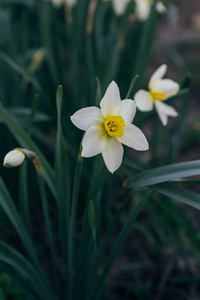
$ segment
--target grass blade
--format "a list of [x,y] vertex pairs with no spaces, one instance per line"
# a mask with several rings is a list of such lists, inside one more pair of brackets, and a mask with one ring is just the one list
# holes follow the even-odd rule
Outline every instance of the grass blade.
[[137,188],[154,185],[160,183],[169,181],[181,178],[193,176],[198,175],[200,174],[200,160],[196,160],[196,161],[185,162],[181,163],[173,164],[162,167],[157,168],[142,172],[139,174],[132,177],[128,179],[124,182],[124,186],[130,188]]
[[[29,236],[20,216],[18,213],[13,201],[2,179],[0,177],[0,204],[3,209],[7,215],[10,221],[13,225],[19,236],[28,254],[32,261],[37,267],[37,268],[40,272],[45,282],[48,285],[46,278],[43,274],[43,272],[41,266],[38,261],[32,241]],[[49,290],[51,290],[50,286],[49,288],[48,286]]]
[[52,296],[51,292],[43,283],[40,276],[33,266],[20,254],[15,250],[4,242],[0,241],[0,261],[6,264],[14,269],[19,277],[21,278],[26,285],[28,285],[31,290],[37,295],[37,299],[42,299],[40,300],[47,299],[54,299],[53,294]]
[[13,69],[26,78],[31,82],[36,89],[37,91],[42,92],[42,88],[39,83],[34,76],[32,76],[24,66],[13,57],[7,53],[4,49],[0,48],[0,58],[2,59],[10,65]]
[[98,296],[109,274],[114,262],[118,255],[125,240],[139,213],[145,204],[148,199],[149,199],[153,192],[148,190],[145,194],[137,204],[132,211],[121,232],[119,235],[111,253],[106,264],[102,273],[96,283],[94,287],[91,291],[90,295],[88,299],[90,300],[97,299]]
[[67,240],[69,224],[69,220],[70,198],[70,171],[69,160],[67,154],[67,149],[62,129],[61,120],[62,105],[63,97],[63,89],[60,85],[57,90],[56,102],[57,104],[57,134],[56,143],[55,162],[55,166],[56,188],[58,200],[57,205],[58,203],[58,215],[60,240],[63,257],[66,267],[67,261]]
[[158,192],[169,197],[177,200],[182,203],[189,205],[197,209],[200,209],[200,195],[183,188],[180,187],[172,183],[165,183],[163,184],[154,186],[151,188]]

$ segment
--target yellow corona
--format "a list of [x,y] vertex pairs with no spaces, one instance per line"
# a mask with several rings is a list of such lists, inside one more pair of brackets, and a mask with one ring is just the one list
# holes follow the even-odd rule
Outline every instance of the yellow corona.
[[125,123],[123,118],[120,116],[111,116],[107,118],[104,123],[105,129],[108,134],[109,135],[113,137],[119,137],[123,136],[124,131],[123,127],[125,127]]

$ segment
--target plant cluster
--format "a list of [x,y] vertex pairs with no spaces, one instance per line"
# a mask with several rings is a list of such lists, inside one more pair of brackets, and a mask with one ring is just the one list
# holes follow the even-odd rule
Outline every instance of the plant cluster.
[[[18,283],[27,299],[56,300],[79,300],[112,299],[105,286],[107,280],[130,231],[134,229],[155,247],[158,240],[165,242],[162,231],[153,223],[160,217],[156,210],[162,211],[160,225],[176,240],[180,230],[172,231],[169,222],[187,228],[186,235],[194,234],[193,242],[200,243],[189,221],[181,213],[172,199],[198,209],[200,209],[199,180],[191,177],[200,175],[200,160],[176,162],[183,145],[189,95],[190,78],[186,75],[178,80],[164,78],[168,68],[164,62],[154,70],[152,75],[148,75],[147,69],[154,44],[156,29],[163,15],[167,13],[168,5],[158,1],[140,0],[78,0],[49,1],[45,0],[2,0],[0,8],[1,21],[0,64],[2,72],[0,87],[0,110],[3,166],[9,168],[21,166],[11,170],[2,167],[0,182],[0,205],[9,229],[2,237],[0,243],[0,260],[1,270],[8,274]],[[150,225],[140,222],[140,216],[146,209],[154,221]],[[131,295],[145,300],[145,293],[141,294],[135,289]],[[153,226],[156,236],[150,233]],[[134,283],[139,281],[135,274]]]

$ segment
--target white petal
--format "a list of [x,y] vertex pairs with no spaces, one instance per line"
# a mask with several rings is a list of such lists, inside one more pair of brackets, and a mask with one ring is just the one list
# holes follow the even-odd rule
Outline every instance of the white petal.
[[108,138],[106,147],[105,148],[102,152],[103,158],[106,165],[106,166],[111,173],[115,172],[120,166],[122,162],[123,154],[124,153],[123,146],[118,142],[116,138],[115,138],[109,137],[111,138]]
[[121,110],[120,114],[124,120],[126,125],[127,122],[128,123],[132,123],[134,117],[136,112],[136,105],[134,101],[132,100],[126,99],[122,101],[121,102]]
[[98,123],[103,123],[103,117],[100,109],[96,107],[88,107],[79,110],[73,115],[71,116],[71,120],[74,125],[80,129],[85,131],[90,127],[96,125],[100,124]]
[[163,3],[162,2],[158,2],[156,5],[156,9],[159,13],[164,14],[167,10],[167,9]]
[[146,2],[148,1],[140,0],[135,0],[136,8],[136,13],[137,17],[139,20],[144,21],[148,19],[150,13],[151,3]]
[[3,166],[4,165],[6,167],[14,167],[18,166],[22,164],[25,158],[24,152],[23,154],[20,150],[13,150],[9,152],[8,152],[4,158]]
[[76,4],[77,0],[68,0],[68,3],[70,7],[74,6]]
[[161,101],[156,101],[155,104],[156,109],[160,119],[163,125],[165,126],[167,125],[168,117],[169,116],[174,117],[178,116],[178,114],[176,110],[172,107],[166,104]]
[[122,143],[136,150],[142,151],[147,150],[148,150],[149,147],[148,142],[146,138],[142,132],[139,128],[132,124],[127,124],[124,128],[124,133],[122,137],[117,137],[117,140]]
[[106,118],[109,116],[119,115],[121,110],[121,101],[119,89],[117,85],[113,80],[108,87],[104,96],[100,103],[101,111],[104,117]]
[[177,94],[180,88],[179,84],[174,81],[170,79],[163,79],[159,80],[155,80],[153,84],[153,89],[151,90],[152,92],[163,93],[166,95],[165,99],[169,99],[168,98]]
[[159,86],[159,91],[160,91],[166,95],[166,99],[168,99],[168,98],[173,96],[177,94],[180,88],[179,84],[176,82],[170,79],[161,79],[163,80],[159,80],[159,82],[155,84],[158,86]]
[[131,0],[113,0],[113,6],[116,14],[119,15],[123,15],[126,9],[127,5],[130,1]]
[[86,132],[82,142],[82,147],[83,147],[81,155],[83,157],[91,157],[96,155],[102,152],[102,150],[106,147],[107,141],[107,135],[104,129],[98,126],[91,126]]
[[154,81],[160,79],[162,79],[165,74],[167,70],[167,66],[168,65],[164,64],[160,66],[153,74],[150,79],[149,84],[149,89],[152,90],[154,89]]
[[136,103],[137,108],[141,111],[149,111],[153,109],[153,99],[151,95],[148,91],[142,90],[140,90],[135,94],[134,98]]

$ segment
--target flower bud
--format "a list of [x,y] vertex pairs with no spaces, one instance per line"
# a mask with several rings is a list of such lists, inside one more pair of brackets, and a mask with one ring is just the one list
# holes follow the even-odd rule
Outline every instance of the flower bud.
[[22,164],[25,158],[24,152],[23,154],[20,150],[15,149],[7,153],[5,157],[4,158],[3,166],[6,167],[14,167],[18,166]]

